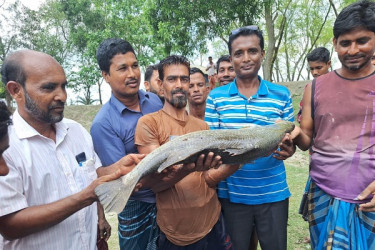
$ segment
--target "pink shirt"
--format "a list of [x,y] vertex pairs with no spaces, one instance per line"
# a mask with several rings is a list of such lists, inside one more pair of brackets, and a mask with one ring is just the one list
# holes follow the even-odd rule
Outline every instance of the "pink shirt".
[[361,79],[351,80],[343,78],[333,71],[316,79],[314,102],[315,109],[314,116],[314,125],[316,136],[314,140],[311,164],[311,176],[318,186],[331,196],[353,203],[359,202],[354,199],[375,179],[375,158],[374,154],[375,134],[375,73],[369,76]]

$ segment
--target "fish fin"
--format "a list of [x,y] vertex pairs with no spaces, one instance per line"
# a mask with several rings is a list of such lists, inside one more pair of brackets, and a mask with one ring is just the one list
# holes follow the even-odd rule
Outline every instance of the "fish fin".
[[100,202],[103,206],[106,212],[113,212],[120,213],[124,208],[126,204],[138,181],[138,179],[134,178],[125,178],[129,175],[123,177],[109,182],[104,183],[100,185],[95,188],[95,194],[97,195]]
[[245,153],[249,151],[249,148],[245,148],[241,147],[243,148],[228,148],[223,150],[223,152],[226,152],[230,154],[231,156],[238,155]]

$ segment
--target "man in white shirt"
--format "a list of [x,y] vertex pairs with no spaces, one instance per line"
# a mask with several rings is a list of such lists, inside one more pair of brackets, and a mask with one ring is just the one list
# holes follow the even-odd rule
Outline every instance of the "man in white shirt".
[[[68,119],[63,119],[64,104],[67,98],[66,89],[67,82],[64,71],[60,64],[49,55],[39,52],[28,50],[22,50],[14,53],[6,58],[1,69],[2,79],[11,95],[17,103],[17,109],[13,115],[13,126],[9,128],[10,147],[2,154],[9,169],[9,175],[0,178],[0,233],[5,237],[2,241],[4,249],[96,249],[97,228],[98,220],[96,202],[97,198],[94,192],[95,187],[104,182],[117,178],[131,170],[140,159],[139,155],[127,156],[109,167],[113,169],[113,174],[96,179],[96,169],[102,165],[94,151],[91,138],[87,131],[80,124]],[[100,235],[107,238],[110,232],[107,227],[107,236]]]
[[216,66],[211,56],[208,57],[209,61],[209,62],[206,68],[207,74],[208,74],[210,89],[211,90],[216,87]]

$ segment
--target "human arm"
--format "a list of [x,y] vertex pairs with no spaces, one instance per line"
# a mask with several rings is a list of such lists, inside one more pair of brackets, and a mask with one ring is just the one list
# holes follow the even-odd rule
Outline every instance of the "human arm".
[[100,202],[97,202],[98,220],[98,224],[99,232],[98,232],[100,239],[104,239],[107,242],[111,235],[111,227],[107,220],[106,219],[104,212],[104,210]]
[[[121,173],[126,174],[130,172],[135,166],[137,164],[146,156],[143,154],[128,154],[116,162],[108,166],[104,167],[100,167],[96,170],[98,177],[103,176],[111,174],[120,169]],[[129,165],[129,160],[133,161],[136,164],[132,165]]]
[[116,162],[124,156],[130,152],[126,152],[125,146],[118,131],[116,129],[111,123],[108,119],[103,119],[100,121],[94,122],[91,127],[90,132],[95,151],[99,157],[104,167]]
[[[214,156],[214,153],[210,152],[206,158],[203,154],[199,156],[196,162],[188,164],[183,164],[172,166],[164,170],[160,173],[153,173],[141,179],[142,187],[150,188],[156,193],[168,189],[172,187],[186,176],[191,173],[195,171],[204,171],[213,168],[217,168],[221,163],[221,158],[218,156]],[[137,147],[139,152],[145,154],[150,153],[161,145],[155,144],[140,146],[139,144]]]
[[228,165],[230,164],[222,164],[216,169],[210,169],[204,172],[204,177],[206,182],[209,187],[214,188],[215,188],[217,184],[221,181],[225,179],[231,175],[235,172],[240,168],[240,164]]
[[294,130],[293,130],[291,134],[291,138],[292,138],[294,143],[302,150],[306,150],[310,148],[312,142],[313,132],[313,121],[312,117],[311,96],[311,83],[309,83],[306,87],[303,95],[302,106],[303,106],[300,124],[300,127],[296,126]]
[[[90,205],[97,200],[97,198],[94,191],[97,186],[101,184],[118,178],[125,174],[126,168],[122,168],[108,175],[100,177],[92,182],[91,184],[81,191],[65,198],[57,201],[46,204],[27,207],[25,207],[17,211],[4,215],[0,217],[0,232],[6,239],[17,239],[43,230],[51,227],[59,223],[81,209]],[[127,164],[129,169],[137,164],[132,157],[127,157],[127,161],[123,160],[123,164]]]
[[[285,160],[290,157],[295,153],[296,149],[296,147],[293,142],[291,135],[287,132],[284,137],[280,143],[279,142],[278,147],[277,149],[273,151],[273,157],[279,160]],[[292,99],[289,90],[288,90],[285,95],[280,95],[283,96],[279,98],[281,98],[285,101],[285,105],[281,113],[281,115],[279,119],[274,122],[276,123],[284,121],[294,122],[294,112],[293,108]]]
[[211,68],[211,64],[208,64],[208,65],[205,70],[207,71]]

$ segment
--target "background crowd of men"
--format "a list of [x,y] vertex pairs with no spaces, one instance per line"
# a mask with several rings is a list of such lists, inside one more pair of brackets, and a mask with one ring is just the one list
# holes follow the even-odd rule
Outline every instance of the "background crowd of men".
[[[251,25],[233,30],[228,39],[228,55],[220,57],[216,64],[209,57],[208,77],[198,68],[191,68],[188,60],[183,56],[171,55],[146,69],[144,80],[146,91],[140,90],[141,73],[136,54],[130,43],[120,38],[110,38],[103,41],[97,49],[97,61],[103,77],[112,89],[111,98],[100,110],[92,123],[90,134],[78,123],[63,117],[67,82],[64,70],[56,60],[47,54],[30,50],[15,51],[5,59],[1,69],[2,81],[17,104],[16,110],[12,115],[4,104],[0,102],[0,174],[5,176],[0,177],[0,249],[96,249],[97,243],[109,238],[111,230],[93,189],[102,183],[114,180],[130,172],[143,157],[176,136],[199,130],[239,129],[246,126],[274,124],[277,120],[294,121],[291,94],[286,87],[261,79],[259,72],[265,54],[263,34],[257,25]],[[364,0],[350,5],[343,9],[335,21],[333,44],[342,66],[329,72],[331,66],[329,50],[320,47],[308,54],[307,59],[314,80],[306,86],[298,117],[299,124],[291,134],[287,134],[272,154],[242,166],[222,164],[220,157],[212,152],[202,155],[194,163],[175,165],[160,173],[155,173],[142,178],[124,209],[117,217],[120,249],[237,249],[241,250],[256,249],[258,241],[262,249],[287,249],[287,227],[290,192],[286,180],[286,170],[283,161],[294,154],[296,147],[311,151],[309,171],[310,176],[306,186],[307,200],[307,218],[309,224],[312,249],[375,249],[375,164],[375,151],[375,68],[373,60],[375,53],[375,2]]]

